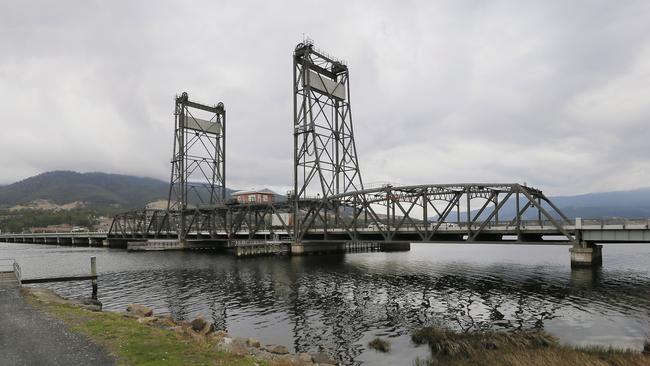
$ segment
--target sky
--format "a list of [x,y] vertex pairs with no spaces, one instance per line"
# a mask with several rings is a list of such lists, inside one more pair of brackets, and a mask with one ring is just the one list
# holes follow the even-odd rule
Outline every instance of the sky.
[[239,189],[268,187],[282,193],[292,186],[292,55],[295,45],[309,36],[318,48],[345,61],[350,71],[350,100],[360,169],[365,183],[416,184],[474,182],[526,182],[553,196],[650,186],[650,2],[646,1],[265,1],[4,1],[0,1],[0,50],[0,125],[0,185],[52,170],[99,171],[169,179],[174,125],[174,96],[186,90],[192,100],[211,105],[223,102],[227,111],[227,142],[228,186]]

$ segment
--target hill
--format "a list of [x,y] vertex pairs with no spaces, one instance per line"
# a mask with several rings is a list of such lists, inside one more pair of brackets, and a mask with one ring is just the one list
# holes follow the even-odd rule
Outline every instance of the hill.
[[[34,176],[12,184],[0,187],[0,207],[27,206],[36,202],[45,206],[60,206],[79,207],[80,203],[86,208],[110,208],[114,210],[139,209],[152,201],[167,200],[169,183],[158,179],[106,173],[81,173],[70,171],[53,171]],[[603,218],[614,217],[633,218],[650,217],[650,187],[633,190],[593,193],[570,196],[559,196],[550,198],[568,217]],[[503,217],[514,216],[514,201],[502,207]],[[525,217],[532,218],[535,214],[531,209]],[[227,189],[228,197],[234,190]],[[283,200],[283,196],[277,196],[277,200]]]
[[634,218],[645,218],[650,217],[650,187],[631,190],[593,193],[571,196],[564,196],[552,197],[550,198],[568,217],[601,218],[611,217]]
[[[556,206],[560,208],[565,215],[572,219],[576,217],[600,219],[598,218],[646,218],[650,217],[650,187],[631,190],[592,193],[570,196],[558,196],[549,198]],[[501,217],[509,217],[511,218],[515,216],[515,204],[514,200],[509,200],[501,210]],[[537,211],[533,209],[529,209],[524,215],[524,219],[536,219]],[[466,215],[461,212],[461,220],[465,220]],[[485,212],[482,217],[488,216],[489,212]],[[433,216],[430,220],[436,220]]]
[[45,200],[57,205],[62,205],[74,202],[83,202],[86,206],[97,207],[103,207],[140,208],[149,202],[160,199],[166,199],[168,194],[168,183],[157,179],[105,173],[80,173],[69,171],[54,171],[37,175],[12,184],[0,187],[0,206],[8,207],[18,205],[23,205],[40,200]]

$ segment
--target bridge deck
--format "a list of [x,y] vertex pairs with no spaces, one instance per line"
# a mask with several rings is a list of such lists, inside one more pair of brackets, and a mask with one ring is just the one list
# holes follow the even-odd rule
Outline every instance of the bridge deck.
[[[341,227],[313,228],[308,231],[305,239],[311,241],[323,240],[356,241],[349,236],[352,232],[358,240],[385,241],[383,234],[390,232],[394,241],[426,242],[449,241],[468,241],[468,231],[473,232],[478,229],[478,225],[467,225],[463,223],[444,223],[439,226],[431,240],[423,241],[419,234],[432,231],[435,225],[404,225],[396,230],[390,227],[367,227],[345,228]],[[618,223],[591,222],[580,225],[563,225],[564,230],[572,235],[581,234],[582,240],[598,243],[650,243],[650,222],[638,220]],[[111,236],[106,232],[42,233],[0,234],[0,241],[5,242],[59,244],[97,243],[101,245],[103,240],[139,240],[161,238],[175,238],[178,232],[145,232],[133,232],[127,237]],[[472,242],[517,242],[546,241],[557,242],[562,233],[553,225],[528,224],[524,222],[519,229],[514,225],[503,224],[499,225],[488,225],[482,229],[482,235]],[[272,228],[253,231],[244,226],[229,236],[233,239],[261,239],[275,237],[285,238],[290,236],[291,232],[283,228]],[[196,231],[188,233],[188,239],[213,240],[228,240],[229,235],[224,229],[213,231]],[[558,241],[568,241],[564,238]]]

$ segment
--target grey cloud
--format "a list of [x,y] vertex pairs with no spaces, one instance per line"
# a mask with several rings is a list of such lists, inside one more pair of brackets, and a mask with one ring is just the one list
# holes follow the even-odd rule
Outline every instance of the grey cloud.
[[650,81],[650,5],[645,1],[546,1],[328,2],[326,11],[322,2],[151,2],[25,1],[3,5],[4,20],[0,27],[0,95],[4,133],[0,134],[0,183],[7,183],[50,169],[105,171],[168,178],[173,126],[173,95],[185,91],[202,103],[225,102],[228,113],[228,174],[232,187],[271,187],[282,192],[291,186],[292,137],[291,52],[304,33],[314,39],[319,47],[347,61],[351,71],[352,108],[360,162],[365,181],[392,181],[406,183],[469,181],[527,181],[554,195],[645,186],[650,182],[649,111]]

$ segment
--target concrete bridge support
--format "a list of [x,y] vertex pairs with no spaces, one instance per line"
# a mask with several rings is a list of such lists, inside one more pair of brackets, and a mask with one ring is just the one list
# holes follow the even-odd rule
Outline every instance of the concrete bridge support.
[[90,247],[101,247],[103,244],[103,240],[99,238],[90,238],[88,239]]
[[74,239],[62,237],[57,237],[57,244],[60,245],[72,245]]
[[378,241],[380,242],[366,243],[332,242],[318,242],[292,243],[290,249],[292,255],[322,254],[327,253],[352,251],[362,248],[366,250],[376,249],[387,252],[398,251],[410,251],[410,242],[390,242]]
[[103,242],[103,246],[106,247],[113,248],[126,249],[128,240],[126,239],[104,239]]
[[320,254],[336,252],[345,252],[345,242],[307,242],[305,243],[292,243],[290,249],[291,255],[297,255]]
[[410,251],[410,242],[379,242],[379,245],[380,251],[388,252],[401,251]]
[[89,238],[73,237],[71,240],[71,244],[74,246],[89,246]]
[[45,244],[49,244],[58,245],[58,241],[56,237],[47,237],[43,238],[43,243]]
[[586,242],[576,242],[570,250],[571,262],[571,267],[591,267],[598,266],[602,265],[602,246],[591,242]]

